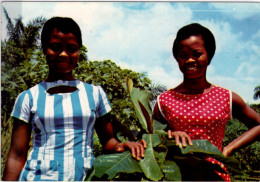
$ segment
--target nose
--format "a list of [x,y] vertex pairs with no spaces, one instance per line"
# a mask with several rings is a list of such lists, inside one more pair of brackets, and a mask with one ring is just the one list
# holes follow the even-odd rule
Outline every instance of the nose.
[[66,51],[64,50],[58,55],[60,56],[67,57],[68,55]]
[[191,63],[196,62],[193,58],[189,58],[186,62],[187,63]]

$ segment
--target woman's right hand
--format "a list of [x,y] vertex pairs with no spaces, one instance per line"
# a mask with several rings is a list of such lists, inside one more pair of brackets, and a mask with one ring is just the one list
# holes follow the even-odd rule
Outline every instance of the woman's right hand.
[[168,138],[170,138],[170,139],[174,137],[175,139],[176,144],[177,146],[182,145],[180,146],[186,147],[187,145],[187,141],[189,145],[193,145],[192,142],[192,141],[189,135],[185,132],[180,131],[176,131],[168,130],[167,135],[168,133]]

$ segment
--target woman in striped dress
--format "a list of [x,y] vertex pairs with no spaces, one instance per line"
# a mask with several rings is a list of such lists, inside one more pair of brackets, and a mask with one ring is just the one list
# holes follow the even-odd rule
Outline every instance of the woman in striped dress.
[[[210,63],[215,51],[215,40],[213,34],[207,28],[195,23],[182,27],[178,32],[173,47],[173,54],[178,63],[180,69],[183,74],[183,81],[180,85],[161,94],[158,99],[154,109],[154,118],[168,125],[168,138],[174,137],[177,145],[187,146],[187,143],[192,146],[192,140],[197,139],[204,139],[208,140],[222,151],[225,156],[229,156],[234,151],[242,147],[251,143],[259,138],[260,132],[260,117],[255,111],[245,104],[241,97],[231,91],[212,84],[207,81],[206,74],[207,68]],[[191,164],[184,165],[182,169],[186,169],[186,171],[181,171],[183,180],[193,181],[198,180],[202,181],[209,180],[221,180],[230,181],[230,177],[224,165],[213,158],[207,157],[206,161],[220,166],[221,171],[214,171],[206,168],[202,171],[193,166],[192,173],[186,173]],[[247,125],[249,130],[223,148],[222,143],[224,137],[226,124],[232,115]],[[196,174],[194,177],[190,174]]]
[[[79,54],[79,50],[82,45],[81,32],[79,27],[75,21],[70,18],[54,17],[47,21],[44,25],[41,36],[42,47],[49,67],[48,78],[31,88],[23,92],[17,97],[12,114],[14,121],[11,146],[8,156],[4,176],[4,180],[13,181],[19,180],[26,181],[65,181],[69,180],[74,181],[84,180],[93,164],[93,139],[94,127],[96,130],[104,149],[109,152],[121,152],[127,149],[131,151],[134,158],[138,160],[144,156],[145,140],[139,143],[133,142],[119,143],[113,136],[113,129],[107,114],[111,109],[111,107],[106,94],[101,87],[85,83],[73,77],[72,71],[77,65]],[[27,157],[28,148],[31,133],[33,131],[33,146]]]

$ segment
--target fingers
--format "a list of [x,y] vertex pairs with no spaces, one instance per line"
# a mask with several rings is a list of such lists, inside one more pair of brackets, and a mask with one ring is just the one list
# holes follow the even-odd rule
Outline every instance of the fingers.
[[170,130],[168,130],[167,135],[168,133],[168,138],[171,139],[172,137],[172,131]]
[[144,158],[145,154],[145,149],[147,148],[147,144],[145,140],[142,140],[138,143],[142,146],[140,146],[141,152],[141,157]]
[[170,139],[174,136],[175,137],[175,141],[177,146],[186,147],[187,145],[187,140],[189,145],[193,145],[192,142],[192,141],[190,137],[186,132],[178,131],[174,131],[168,130],[168,133],[167,131],[168,136]]
[[189,145],[193,145],[192,141],[189,135],[186,135],[189,137],[187,137]]
[[145,149],[146,147],[147,149],[147,144],[145,140],[142,139],[139,143],[143,145]]
[[124,143],[122,143],[118,144],[115,148],[115,152],[124,152],[125,150],[123,144]]
[[[139,143],[135,142],[130,142],[130,141],[120,144],[119,143],[117,148],[123,147],[125,149],[129,149],[131,151],[132,157],[138,160],[141,160],[139,159],[144,158],[145,154],[145,148],[147,148],[147,142],[146,144],[145,140],[141,140]],[[118,152],[122,152],[117,149],[116,150]]]

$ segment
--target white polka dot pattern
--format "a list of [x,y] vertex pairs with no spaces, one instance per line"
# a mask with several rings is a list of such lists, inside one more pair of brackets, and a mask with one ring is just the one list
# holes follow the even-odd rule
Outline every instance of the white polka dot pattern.
[[[188,95],[182,94],[177,92],[172,89],[165,92],[159,96],[158,101],[160,110],[162,114],[168,122],[171,129],[175,131],[183,131],[187,133],[192,139],[204,139],[208,140],[222,151],[222,142],[224,137],[226,124],[231,117],[230,96],[230,91],[226,89],[217,86],[213,86],[209,92],[203,94],[195,95]],[[230,181],[230,177],[229,174],[222,173],[216,172],[226,181]],[[210,162],[218,164],[227,171],[224,165],[213,158],[206,159]]]
[[210,91],[204,94],[196,95],[187,95],[181,94],[172,90],[167,91],[160,95],[159,100],[161,111],[165,117],[166,120],[168,121],[171,128],[176,131],[184,131],[189,134],[192,139],[207,139],[221,150],[223,138],[224,138],[225,126],[227,122],[231,117],[230,110],[230,99],[229,90],[220,87],[214,86]]

